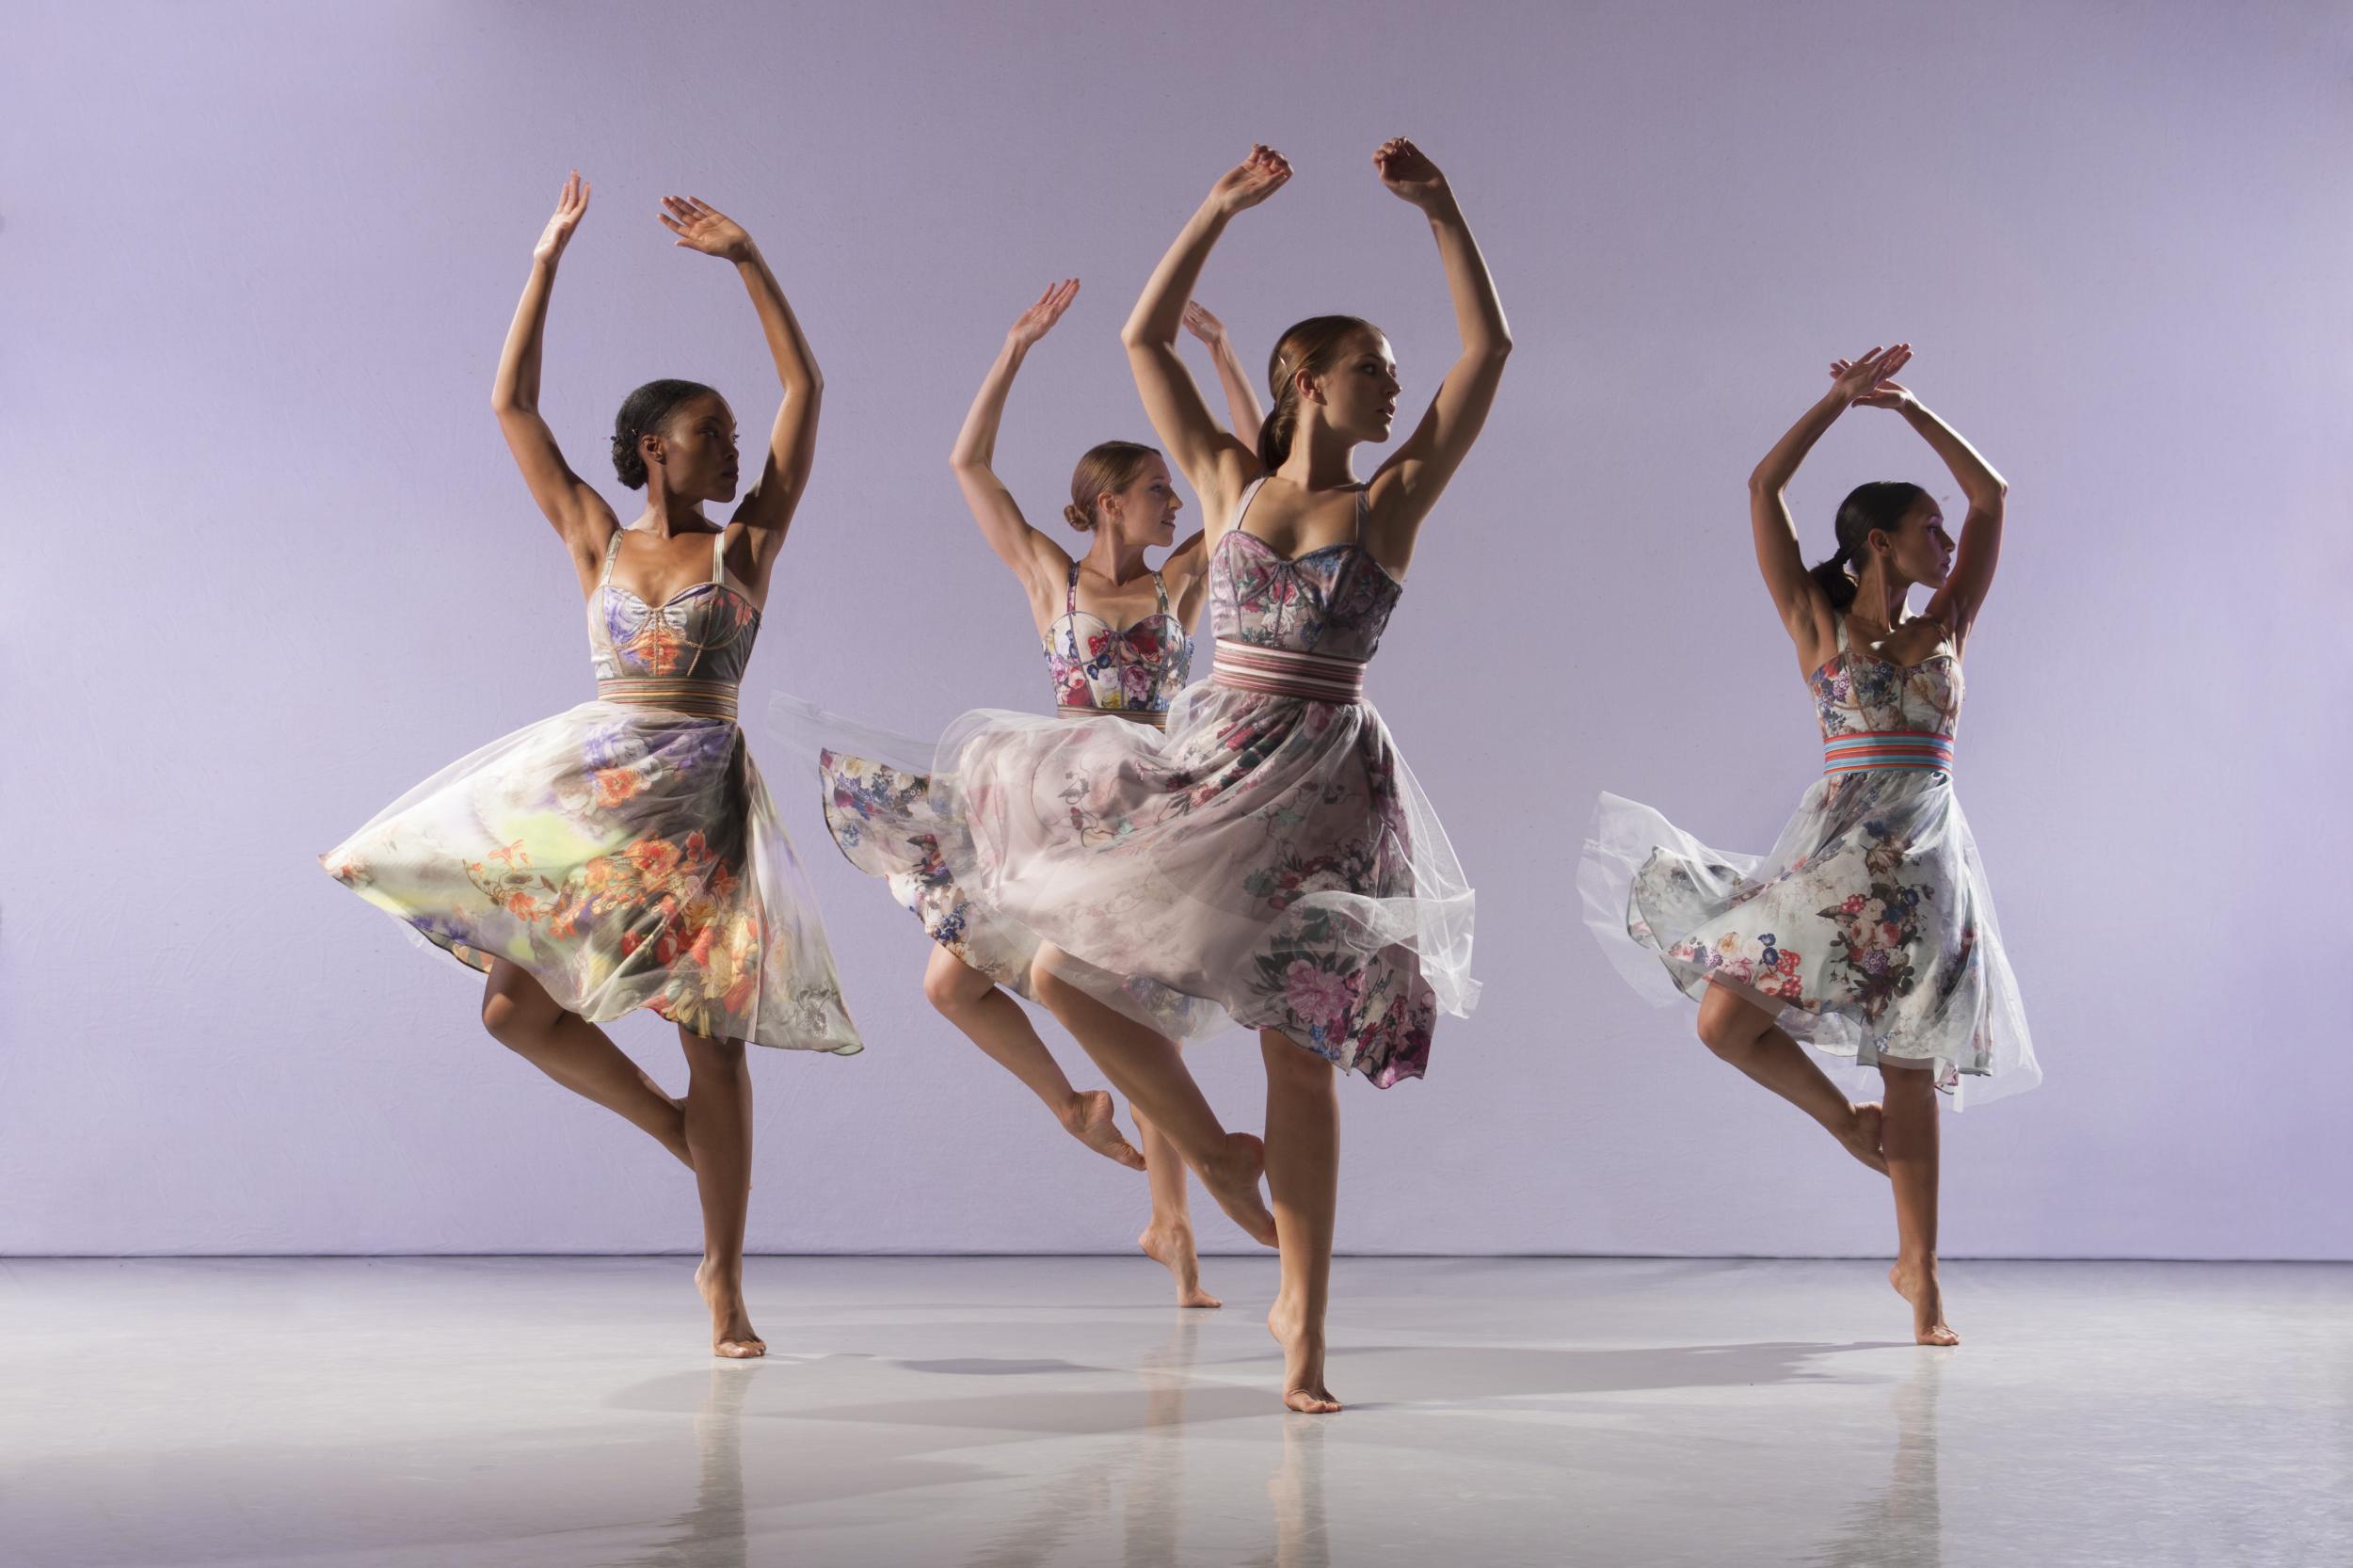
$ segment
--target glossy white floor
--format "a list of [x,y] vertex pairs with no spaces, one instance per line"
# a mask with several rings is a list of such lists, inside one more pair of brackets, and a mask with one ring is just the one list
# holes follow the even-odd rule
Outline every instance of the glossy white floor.
[[1353,1408],[1327,1419],[1280,1414],[1263,1317],[1273,1264],[1218,1258],[1206,1270],[1226,1310],[1178,1313],[1150,1264],[1109,1259],[758,1259],[752,1272],[757,1320],[776,1351],[764,1363],[717,1364],[704,1356],[684,1259],[0,1261],[0,1560],[13,1565],[421,1565],[1425,1564],[2345,1564],[2353,1554],[2353,1267],[2080,1264],[1949,1264],[1957,1352],[1906,1344],[1904,1310],[1870,1263],[1343,1260],[1332,1384]]

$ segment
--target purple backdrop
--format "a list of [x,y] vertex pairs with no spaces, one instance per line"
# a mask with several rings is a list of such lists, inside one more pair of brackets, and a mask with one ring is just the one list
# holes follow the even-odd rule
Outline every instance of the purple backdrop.
[[[1232,229],[1201,290],[1256,358],[1290,319],[1342,308],[1382,322],[1419,398],[1451,354],[1451,320],[1427,231],[1369,173],[1377,141],[1408,131],[1455,177],[1521,345],[1486,438],[1431,525],[1373,690],[1479,883],[1482,1011],[1442,1031],[1430,1080],[1385,1094],[1348,1084],[1344,1249],[1881,1254],[1893,1234],[1883,1189],[1619,984],[1579,924],[1573,867],[1596,791],[1642,798],[1716,843],[1761,850],[1816,767],[1809,705],[1748,554],[1741,479],[1841,353],[1902,335],[1920,346],[1911,383],[2012,480],[2003,577],[1972,649],[1962,777],[2050,1081],[1948,1126],[1948,1253],[2348,1257],[2343,959],[2353,203],[2345,6],[1773,7],[1349,6],[656,7],[19,6],[0,73],[11,618],[0,1121],[0,1252],[665,1250],[696,1240],[691,1189],[650,1142],[546,1083],[478,1031],[474,981],[319,874],[310,857],[441,762],[589,692],[576,590],[487,412],[490,371],[532,246],[568,166],[598,187],[552,308],[546,408],[584,472],[626,389],[662,373],[713,380],[759,429],[776,396],[753,317],[728,267],[672,248],[651,215],[664,189],[711,198],[763,243],[829,376],[818,472],[779,574],[746,708],[785,688],[899,728],[1048,696],[1020,597],[966,520],[943,456],[1007,321],[1056,275],[1087,288],[1016,388],[1001,466],[1034,517],[1051,520],[1083,445],[1145,432],[1114,333],[1149,266],[1211,179],[1259,137],[1294,158],[1293,185]],[[920,1000],[919,932],[824,840],[807,782],[755,737],[821,895],[871,1050],[853,1061],[760,1053],[756,1250],[1111,1250],[1129,1244],[1144,1186],[1078,1148]],[[1814,548],[1847,486],[1878,475],[1951,485],[1894,418],[1860,410],[1823,442],[1793,495]],[[1239,1126],[1257,1116],[1257,1053],[1235,1039],[1196,1053],[1209,1089]],[[618,1033],[675,1087],[671,1033],[641,1016]],[[1203,1204],[1205,1243],[1239,1240]]]

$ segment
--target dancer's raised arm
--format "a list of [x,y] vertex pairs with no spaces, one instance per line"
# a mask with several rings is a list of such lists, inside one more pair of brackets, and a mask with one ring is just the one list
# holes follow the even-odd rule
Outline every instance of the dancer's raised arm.
[[588,204],[590,189],[574,169],[565,182],[556,209],[535,248],[531,271],[504,342],[494,379],[491,408],[536,503],[571,551],[584,584],[594,580],[605,543],[618,524],[607,502],[568,466],[538,408],[542,352],[547,312],[557,264]]
[[[1969,508],[1955,550],[1953,567],[1923,613],[1951,628],[1957,642],[1964,642],[1992,583],[1998,560],[2007,494],[2007,483],[1968,442],[1882,371],[1872,390],[1853,400],[1859,406],[1889,408],[1900,413],[1944,461],[1962,491]],[[1850,368],[1843,360],[1833,364],[1833,378]]]
[[1226,402],[1230,429],[1241,436],[1254,436],[1263,422],[1264,409],[1220,318],[1196,301],[1188,301],[1184,308],[1183,324],[1210,352]]
[[813,463],[824,381],[809,346],[777,280],[746,231],[698,198],[664,197],[660,219],[677,237],[676,244],[734,264],[758,314],[783,392],[761,473],[738,504],[732,520],[744,526],[750,558],[744,578],[757,593],[764,593],[772,566],[804,490]]
[[1399,137],[1384,144],[1372,156],[1380,180],[1392,193],[1423,212],[1436,239],[1456,317],[1462,348],[1412,435],[1380,466],[1369,491],[1374,529],[1385,538],[1384,558],[1398,563],[1410,557],[1414,535],[1478,437],[1492,405],[1513,344],[1493,280],[1444,174],[1410,139]]
[[1176,351],[1184,311],[1209,253],[1231,216],[1264,200],[1290,178],[1290,167],[1280,153],[1261,145],[1218,181],[1156,268],[1122,333],[1137,385],[1151,423],[1213,520],[1229,516],[1241,489],[1261,469],[1252,445],[1218,424]]
[[994,449],[1010,388],[1028,352],[1054,327],[1080,291],[1080,280],[1070,278],[1050,286],[1009,327],[1003,345],[984,376],[949,457],[964,497],[984,538],[1022,583],[1035,606],[1059,604],[1070,559],[1066,552],[1030,524],[993,468]]
[[1792,425],[1753,471],[1749,483],[1753,539],[1759,568],[1784,624],[1809,670],[1821,661],[1816,655],[1834,643],[1833,611],[1820,584],[1806,565],[1785,497],[1786,487],[1814,445],[1846,409],[1911,358],[1910,346],[1874,347],[1857,360],[1834,362],[1833,387]]

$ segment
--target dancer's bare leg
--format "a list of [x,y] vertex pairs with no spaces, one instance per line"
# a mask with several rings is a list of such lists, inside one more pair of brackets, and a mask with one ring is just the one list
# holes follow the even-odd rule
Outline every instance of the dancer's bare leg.
[[943,947],[934,946],[922,982],[927,1000],[983,1051],[1010,1071],[1042,1101],[1066,1130],[1095,1151],[1132,1169],[1144,1169],[1145,1158],[1118,1131],[1112,1096],[1104,1091],[1076,1091],[1036,1032],[1023,1009],[984,974]]
[[1881,1106],[1850,1103],[1820,1068],[1788,1034],[1774,1026],[1773,1015],[1732,990],[1711,984],[1701,1002],[1697,1029],[1698,1036],[1719,1056],[1815,1119],[1858,1160],[1884,1175],[1889,1168],[1881,1149],[1882,1114]]
[[1338,1182],[1339,1122],[1336,1070],[1328,1061],[1276,1030],[1259,1032],[1268,1081],[1265,1144],[1268,1179],[1279,1238],[1281,1283],[1267,1322],[1285,1357],[1284,1404],[1307,1415],[1337,1413],[1343,1407],[1329,1392],[1324,1373],[1326,1316]]
[[1913,1307],[1915,1340],[1924,1345],[1958,1345],[1961,1339],[1945,1320],[1937,1271],[1938,1196],[1941,1133],[1933,1066],[1897,1066],[1881,1061],[1886,1107],[1883,1144],[1894,1193],[1899,1237],[1898,1259],[1890,1272],[1890,1283]]
[[1080,1043],[1112,1084],[1176,1147],[1223,1210],[1251,1237],[1272,1246],[1275,1240],[1275,1224],[1258,1193],[1265,1152],[1260,1140],[1249,1134],[1225,1132],[1170,1040],[1103,1003],[1050,968],[1053,949],[1043,949],[1032,971],[1032,992]]
[[1223,1302],[1203,1289],[1199,1284],[1197,1257],[1188,1206],[1186,1167],[1178,1149],[1140,1112],[1132,1110],[1139,1131],[1152,1199],[1152,1217],[1137,1242],[1145,1255],[1170,1270],[1175,1281],[1180,1307],[1217,1308]]
[[681,1104],[669,1096],[598,1027],[563,1009],[529,973],[507,960],[494,959],[488,978],[481,1016],[485,1028],[496,1039],[564,1086],[614,1112],[650,1135],[681,1162],[692,1166]]
[[744,1243],[751,1182],[752,1088],[743,1041],[718,1040],[696,1034],[681,1026],[679,1032],[691,1075],[683,1116],[704,1218],[705,1254],[695,1279],[712,1313],[713,1353],[724,1357],[744,1358],[765,1354],[766,1346],[750,1324],[743,1292]]

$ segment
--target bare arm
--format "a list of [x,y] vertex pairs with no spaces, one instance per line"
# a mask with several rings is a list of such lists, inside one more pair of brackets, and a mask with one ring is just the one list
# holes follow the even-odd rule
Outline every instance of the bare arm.
[[557,264],[589,202],[590,187],[574,172],[567,179],[557,207],[535,248],[532,268],[504,342],[494,378],[491,403],[504,438],[536,503],[570,551],[585,580],[600,566],[602,551],[619,523],[600,495],[570,469],[538,409],[544,328]]
[[993,470],[994,449],[1010,388],[1028,351],[1057,323],[1079,291],[1080,281],[1074,278],[1050,286],[1009,328],[1003,346],[987,373],[960,429],[950,460],[965,499],[985,540],[1022,583],[1034,607],[1057,603],[1070,561],[1068,553],[1027,522],[1013,496]]
[[756,593],[764,593],[771,571],[813,466],[824,378],[778,281],[746,231],[698,198],[664,197],[660,220],[678,237],[675,244],[734,263],[758,315],[783,392],[760,474],[737,505],[732,521],[743,525],[749,569],[742,574]]
[[1492,407],[1513,343],[1493,280],[1449,186],[1436,166],[1407,138],[1396,138],[1376,151],[1373,161],[1385,185],[1426,214],[1436,239],[1454,310],[1462,348],[1416,429],[1378,471],[1369,495],[1377,529],[1390,548],[1382,552],[1390,561],[1406,561],[1420,524],[1475,441]]
[[[1945,463],[1963,492],[1969,507],[1956,546],[1954,565],[1943,587],[1932,598],[1925,613],[1951,627],[1957,642],[1964,643],[1993,579],[2002,539],[2007,483],[1964,439],[1901,388],[1882,380],[1880,395],[1863,400],[1877,406],[1894,406]],[[1901,402],[1883,405],[1881,396],[1897,395]]]
[[1183,324],[1210,352],[1226,402],[1230,428],[1239,440],[1254,442],[1266,416],[1248,376],[1220,319],[1196,301],[1188,301],[1184,308]]
[[1754,550],[1761,573],[1780,617],[1804,661],[1834,635],[1829,600],[1805,566],[1794,521],[1786,504],[1785,488],[1808,453],[1849,407],[1910,357],[1909,345],[1874,349],[1853,360],[1834,363],[1833,387],[1795,423],[1757,464],[1749,480],[1750,508]]
[[1216,423],[1176,350],[1183,312],[1209,253],[1232,216],[1272,196],[1290,176],[1290,167],[1278,152],[1255,145],[1249,157],[1220,179],[1155,269],[1122,332],[1138,389],[1153,426],[1212,519],[1229,514],[1243,486],[1260,470],[1254,448]]

